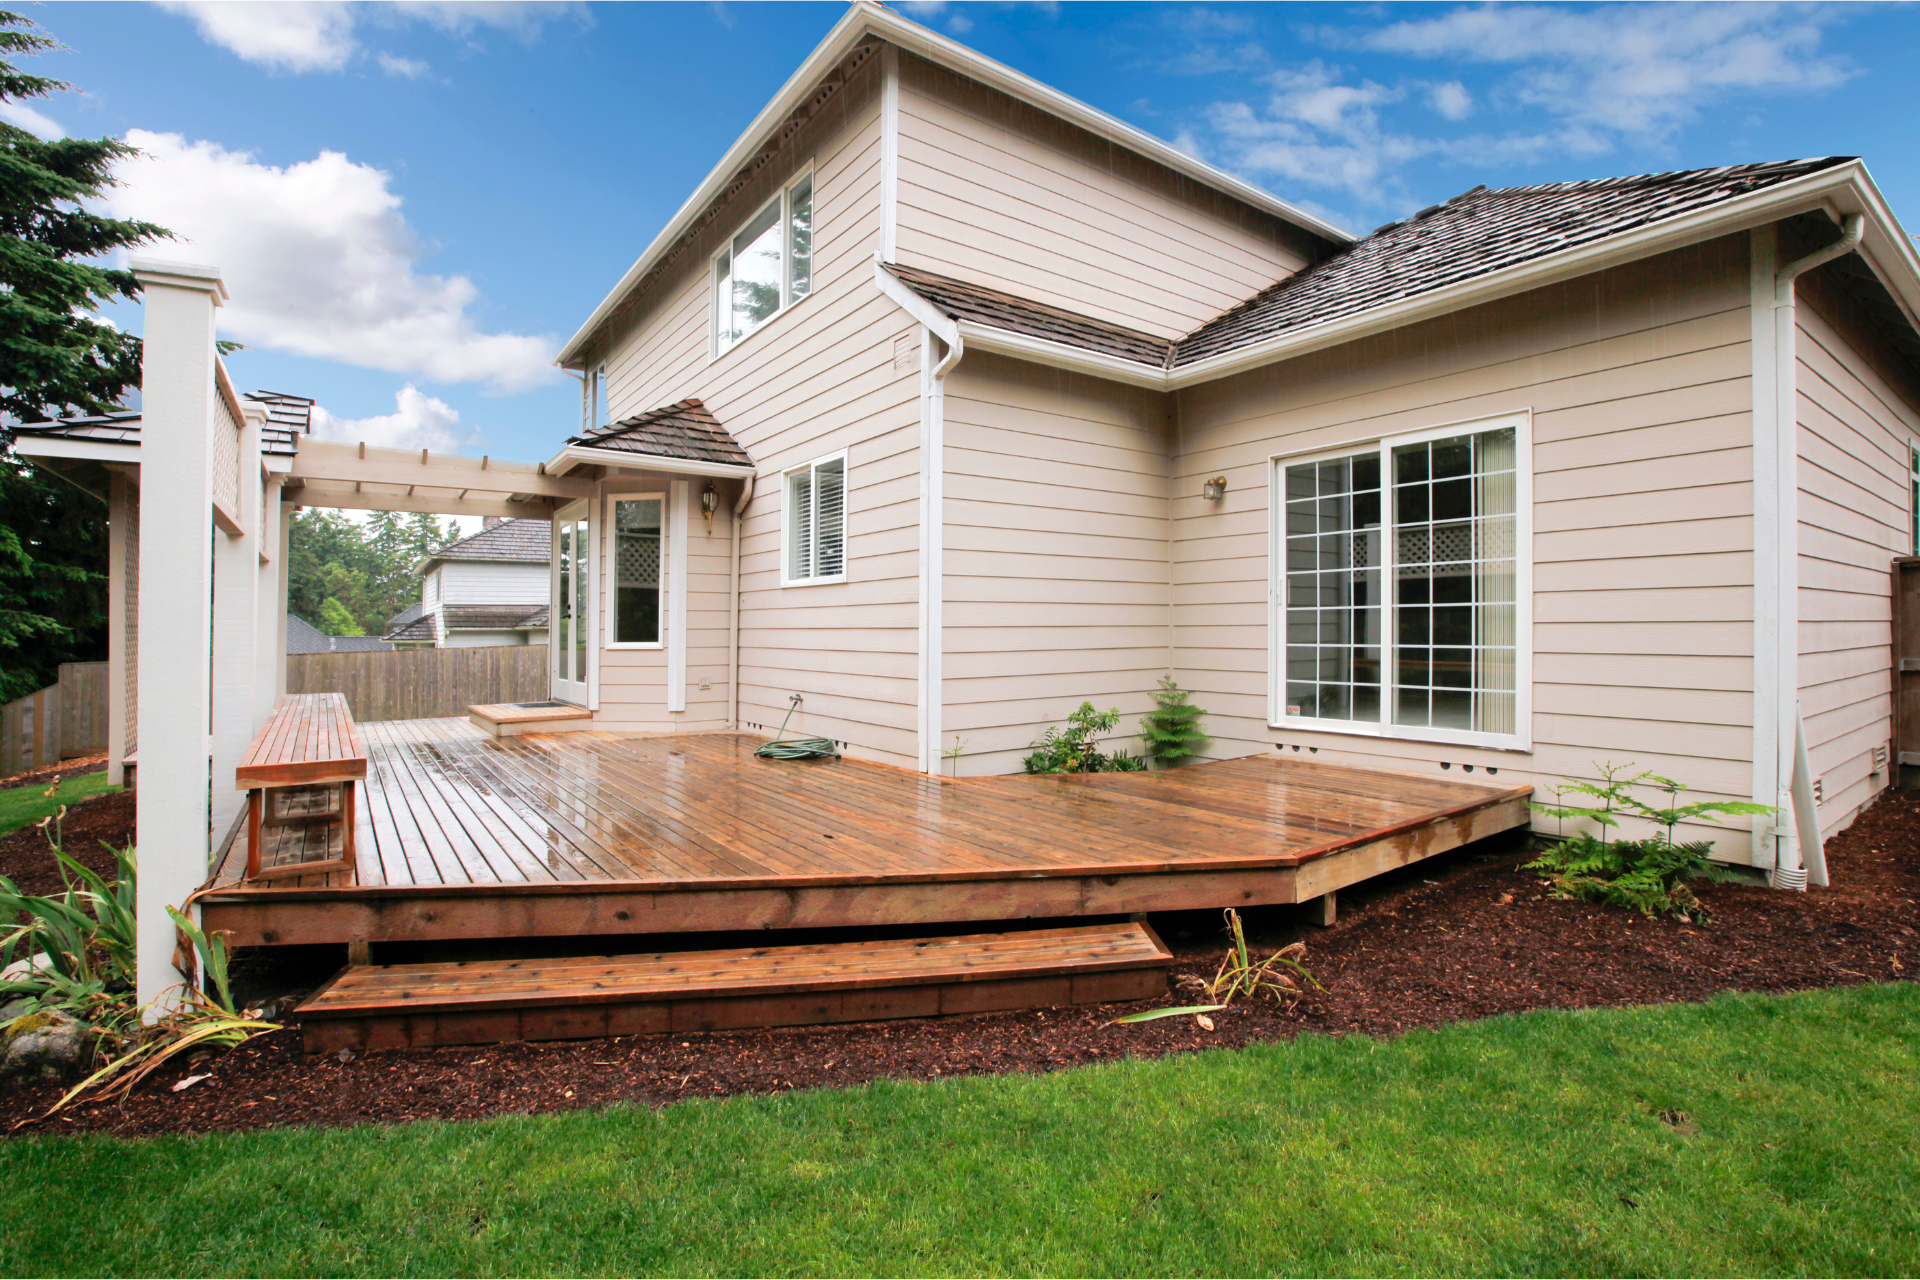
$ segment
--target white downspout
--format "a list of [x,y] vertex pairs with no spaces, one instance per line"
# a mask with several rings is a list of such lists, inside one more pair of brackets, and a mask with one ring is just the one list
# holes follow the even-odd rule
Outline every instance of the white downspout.
[[1772,273],[1772,426],[1774,501],[1773,559],[1776,650],[1771,720],[1776,805],[1781,811],[1770,830],[1778,842],[1768,880],[1777,888],[1796,890],[1828,883],[1798,694],[1798,428],[1796,279],[1804,273],[1855,250],[1863,237],[1864,216],[1858,213],[1845,215],[1841,239]]
[[740,494],[732,508],[730,533],[731,583],[729,618],[729,651],[730,657],[728,727],[736,732],[739,728],[740,629],[739,625],[741,588],[740,567],[740,531],[745,509],[754,494],[756,475],[748,475],[743,481]]

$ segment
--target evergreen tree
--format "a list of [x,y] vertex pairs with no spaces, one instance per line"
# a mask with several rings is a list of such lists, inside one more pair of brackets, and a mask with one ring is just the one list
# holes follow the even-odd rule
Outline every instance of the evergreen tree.
[[[115,408],[140,376],[140,340],[96,318],[99,305],[116,298],[137,299],[141,288],[132,273],[96,265],[111,250],[138,247],[168,233],[149,223],[105,218],[90,209],[114,183],[112,165],[136,150],[116,139],[40,139],[25,130],[0,121],[0,449],[7,451],[0,463],[0,698],[13,699],[55,682],[58,663],[105,657],[106,512],[99,500],[11,455],[12,426],[74,413],[99,413]],[[20,71],[5,57],[38,54],[56,44],[18,14],[0,10],[0,102],[19,101],[70,88],[62,82]]]
[[323,633],[333,636],[365,636],[366,631],[337,599],[330,597],[323,602],[316,625]]
[[1163,767],[1174,767],[1196,754],[1210,738],[1199,729],[1199,721],[1206,713],[1188,702],[1191,693],[1180,688],[1171,677],[1161,677],[1161,689],[1153,694],[1158,707],[1141,718],[1141,730],[1144,755]]
[[[422,560],[459,536],[457,524],[449,520],[444,527],[433,515],[376,512],[360,523],[335,510],[306,510],[292,516],[289,535],[288,612],[305,619],[329,634],[383,634],[389,618],[420,601],[420,582],[414,571]],[[331,600],[362,630],[337,630],[321,621]]]

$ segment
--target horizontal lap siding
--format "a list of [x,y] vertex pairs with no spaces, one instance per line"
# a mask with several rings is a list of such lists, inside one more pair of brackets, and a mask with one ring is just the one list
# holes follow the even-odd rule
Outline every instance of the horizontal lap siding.
[[1912,381],[1901,382],[1898,361],[1817,272],[1799,283],[1796,383],[1799,396],[1799,579],[1800,699],[1813,773],[1822,783],[1821,825],[1828,835],[1844,828],[1890,780],[1890,771],[1876,772],[1872,752],[1892,739],[1890,560],[1912,550],[1908,452],[1920,431]]
[[1307,263],[1310,240],[1299,229],[958,74],[903,53],[900,58],[898,249],[900,261],[1165,337],[1182,335]]
[[[1321,760],[1438,771],[1439,762],[1499,768],[1499,779],[1549,786],[1565,775],[1591,776],[1593,760],[1634,761],[1717,797],[1743,800],[1750,790],[1752,598],[1749,334],[1745,242],[1734,237],[1587,277],[1180,393],[1180,453],[1173,481],[1176,670],[1208,712],[1215,756],[1315,746]],[[1269,457],[1334,448],[1530,408],[1534,442],[1534,750],[1519,753],[1267,728]],[[1229,479],[1224,502],[1202,501],[1201,482],[1217,474]]]
[[[741,527],[739,720],[777,729],[794,692],[804,697],[788,733],[832,737],[864,757],[911,764],[914,754],[917,572],[918,372],[892,368],[893,340],[913,326],[872,284],[872,259],[878,245],[880,153],[878,59],[872,59],[761,175],[746,185],[618,339],[608,362],[612,410],[621,417],[697,395],[753,457],[758,478]],[[798,172],[810,156],[814,165],[816,226],[812,292],[718,359],[711,359],[710,256],[745,218]],[[607,651],[602,662],[602,720],[615,693],[633,704],[635,723],[665,719],[691,727],[724,726],[728,669],[729,515],[740,486],[719,483],[721,510],[709,536],[696,499],[705,482],[694,479],[690,513],[688,709],[684,716],[664,716],[666,655],[659,651]],[[847,583],[782,588],[780,571],[783,471],[847,449]]]
[[1137,717],[1152,706],[1148,692],[1167,668],[1170,632],[1167,503],[1168,397],[993,356],[968,355],[950,378],[945,400],[946,454],[943,749],[966,742],[956,770],[965,776],[1014,772],[1034,739],[1086,701],[1124,713],[1118,733],[1137,751]]

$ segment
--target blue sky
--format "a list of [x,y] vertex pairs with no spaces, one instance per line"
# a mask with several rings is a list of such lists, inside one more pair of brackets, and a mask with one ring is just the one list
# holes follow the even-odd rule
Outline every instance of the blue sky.
[[[840,4],[451,4],[29,4],[26,13],[67,47],[33,64],[85,90],[40,101],[29,128],[132,137],[149,155],[129,168],[113,208],[170,225],[191,240],[159,251],[222,266],[235,297],[222,325],[250,348],[230,361],[239,383],[316,396],[342,437],[528,459],[547,457],[577,421],[577,385],[549,359],[845,8]],[[1863,154],[1896,209],[1920,226],[1920,129],[1914,128],[1913,68],[1920,59],[1920,9],[1903,6],[1652,5],[1032,4],[903,4],[906,14],[1358,232],[1465,189],[1829,154]]]

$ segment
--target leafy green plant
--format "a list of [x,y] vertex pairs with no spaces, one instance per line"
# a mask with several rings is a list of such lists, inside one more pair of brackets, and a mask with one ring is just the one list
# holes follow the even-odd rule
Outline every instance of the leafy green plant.
[[1084,701],[1063,726],[1050,726],[1038,740],[1030,744],[1034,749],[1022,762],[1027,774],[1050,774],[1141,771],[1146,767],[1143,759],[1120,750],[1102,752],[1098,746],[1099,736],[1109,732],[1118,724],[1120,714],[1117,708],[1099,712],[1090,701]]
[[1157,708],[1142,717],[1140,722],[1144,756],[1161,767],[1174,767],[1195,754],[1211,739],[1199,729],[1199,721],[1207,712],[1190,704],[1190,691],[1181,689],[1171,677],[1160,678],[1160,690],[1153,694]]
[[[1719,875],[1710,864],[1711,841],[1673,842],[1674,829],[1683,821],[1698,820],[1720,823],[1725,817],[1771,815],[1773,807],[1744,801],[1677,802],[1687,788],[1678,781],[1647,771],[1629,775],[1631,765],[1595,764],[1598,782],[1566,778],[1553,792],[1557,805],[1533,804],[1534,810],[1560,819],[1562,833],[1567,819],[1593,822],[1600,833],[1582,832],[1564,838],[1525,866],[1549,882],[1556,897],[1581,899],[1638,911],[1649,916],[1672,914],[1701,924],[1711,919],[1688,882]],[[1610,838],[1625,817],[1638,818],[1662,829],[1658,834],[1639,840]],[[1634,788],[1648,786],[1664,794],[1665,804],[1650,804],[1634,793]],[[1569,794],[1593,797],[1597,804],[1569,806],[1563,802]]]

